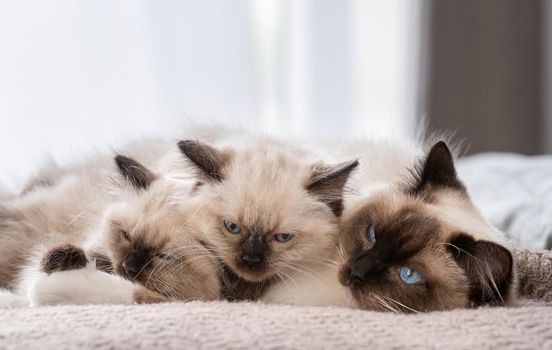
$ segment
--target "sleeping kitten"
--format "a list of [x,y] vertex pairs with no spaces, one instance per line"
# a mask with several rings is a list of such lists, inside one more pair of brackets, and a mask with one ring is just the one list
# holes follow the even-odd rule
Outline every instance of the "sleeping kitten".
[[344,261],[339,272],[339,281],[350,290],[359,308],[409,312],[441,310],[470,307],[489,304],[496,305],[507,303],[514,298],[514,275],[512,254],[500,243],[505,240],[502,233],[485,220],[470,199],[467,189],[457,177],[451,153],[444,142],[439,142],[432,147],[420,166],[412,168],[410,175],[401,170],[393,177],[379,177],[370,171],[372,156],[368,156],[358,178],[363,190],[363,196],[348,205],[342,223],[343,233],[340,241],[339,252]]
[[[2,232],[2,237],[8,241],[13,237],[17,249],[23,248],[16,236],[24,229],[32,228],[40,231],[40,219],[30,216],[51,204],[61,194],[65,195],[65,211],[56,212],[51,206],[43,219],[48,226],[58,222],[59,231],[53,231],[47,236],[38,231],[26,230],[30,235],[26,249],[35,249],[34,259],[21,271],[17,288],[21,294],[28,294],[35,304],[84,303],[97,302],[157,302],[174,299],[215,299],[219,297],[218,261],[200,243],[197,225],[201,225],[202,210],[192,199],[182,203],[188,197],[190,188],[179,181],[158,176],[130,158],[117,155],[115,164],[133,189],[129,191],[120,191],[94,203],[94,217],[86,220],[86,226],[76,226],[79,230],[67,230],[64,226],[70,226],[81,218],[68,216],[87,199],[75,195],[109,191],[93,183],[94,189],[74,194],[75,188],[56,185],[48,189],[48,195],[40,202],[34,201],[32,206],[16,207],[21,217],[10,222],[10,229]],[[103,270],[112,271],[137,284],[129,283],[89,268],[83,269],[89,262]],[[91,286],[91,280],[105,286],[103,290],[95,284]],[[90,213],[85,210],[82,215],[86,218]],[[107,208],[98,216],[99,208]],[[78,183],[79,187],[88,183]]]
[[212,140],[211,144],[198,141],[180,141],[179,147],[197,174],[198,181],[195,190],[195,197],[204,199],[209,217],[204,226],[205,246],[218,256],[223,266],[223,295],[229,299],[257,299],[265,293],[268,287],[277,281],[288,281],[314,270],[321,263],[333,256],[337,242],[338,222],[343,209],[343,191],[349,175],[358,165],[357,161],[333,164],[325,162],[314,150],[269,138],[228,134]]

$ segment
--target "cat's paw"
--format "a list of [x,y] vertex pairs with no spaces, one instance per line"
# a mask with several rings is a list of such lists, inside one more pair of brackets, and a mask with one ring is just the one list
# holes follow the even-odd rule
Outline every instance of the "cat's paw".
[[137,286],[134,291],[133,295],[133,299],[135,303],[140,304],[150,304],[161,303],[170,301],[170,299],[158,293],[146,288],[142,286]]
[[138,286],[127,280],[119,276],[106,273],[97,270],[91,264],[86,267],[81,269],[68,271],[56,272],[50,274],[42,273],[37,276],[28,293],[32,306],[46,305],[87,304],[130,304],[134,303],[134,292]]
[[49,250],[41,260],[41,271],[50,274],[54,272],[73,270],[79,269],[85,267],[88,261],[83,250],[70,244],[66,244]]

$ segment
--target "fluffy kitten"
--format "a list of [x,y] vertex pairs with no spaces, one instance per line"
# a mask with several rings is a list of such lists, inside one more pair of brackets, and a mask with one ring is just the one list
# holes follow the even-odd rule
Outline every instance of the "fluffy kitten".
[[[124,176],[133,190],[113,193],[99,185],[103,181],[88,183],[81,177],[76,177],[76,185],[64,186],[65,179],[60,179],[43,190],[48,194],[21,206],[11,205],[9,229],[1,231],[3,240],[14,242],[12,256],[25,256],[23,250],[34,250],[34,257],[21,273],[17,288],[21,293],[29,294],[35,303],[134,302],[156,302],[171,299],[216,299],[219,295],[218,262],[199,242],[197,225],[202,225],[202,210],[192,199],[188,200],[190,187],[180,181],[158,176],[137,162],[127,157],[116,156],[117,168]],[[90,269],[80,270],[90,262],[102,269],[112,271],[140,285],[120,281],[117,277],[108,276]],[[87,280],[105,283],[104,291],[96,285],[83,288]],[[1,267],[12,276],[13,264],[3,263]],[[47,215],[37,218],[36,213],[42,213],[43,208],[47,208]],[[93,198],[97,199],[92,206],[82,204]],[[63,206],[55,207],[56,199],[63,202]],[[43,227],[52,228],[47,236]],[[72,215],[79,210],[83,210],[79,216]],[[18,239],[23,233],[27,240]],[[77,286],[76,281],[85,282]],[[6,261],[14,261],[9,256]]]
[[209,144],[198,141],[182,141],[178,145],[199,178],[195,191],[195,196],[204,200],[209,217],[204,226],[205,246],[218,256],[223,266],[223,294],[229,299],[256,299],[265,293],[267,286],[282,280],[291,280],[298,276],[311,273],[320,263],[333,256],[337,242],[338,224],[343,208],[343,190],[349,176],[359,162],[328,163],[313,149],[264,137],[228,134],[214,140]]
[[485,220],[470,199],[467,189],[457,177],[451,153],[443,141],[433,146],[420,165],[412,168],[409,175],[402,171],[396,174],[404,178],[396,178],[392,181],[370,175],[370,160],[366,164],[358,179],[363,189],[363,195],[348,206],[342,223],[343,234],[340,240],[340,254],[345,261],[339,272],[340,282],[349,289],[360,308],[410,312],[452,309],[491,304],[505,304],[514,298],[514,266],[511,253],[500,242],[504,241],[503,234]]
[[117,161],[119,167],[138,192],[137,196],[109,206],[104,216],[102,230],[103,243],[116,273],[140,284],[168,298],[181,300],[196,299],[210,300],[219,298],[220,289],[218,275],[218,261],[211,252],[202,245],[202,230],[206,214],[201,202],[190,196],[190,187],[178,181],[157,176],[141,165],[127,158],[118,156]]

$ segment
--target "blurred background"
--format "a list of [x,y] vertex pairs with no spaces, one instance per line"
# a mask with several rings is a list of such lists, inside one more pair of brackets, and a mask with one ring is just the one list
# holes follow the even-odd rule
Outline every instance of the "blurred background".
[[534,154],[552,151],[552,37],[552,6],[548,1],[526,0],[237,0],[118,0],[0,0],[0,183],[11,185],[37,167],[48,154],[57,160],[76,156],[87,150],[107,147],[141,135],[157,135],[194,123],[240,125],[286,134],[340,136],[405,134],[425,120],[434,128],[456,131],[458,138],[466,138],[470,153],[498,151]]

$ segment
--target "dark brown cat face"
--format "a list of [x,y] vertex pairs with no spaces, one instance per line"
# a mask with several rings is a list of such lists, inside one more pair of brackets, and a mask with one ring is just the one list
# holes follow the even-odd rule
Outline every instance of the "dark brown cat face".
[[483,220],[471,202],[461,182],[457,179],[450,153],[443,142],[433,147],[420,170],[414,183],[398,190],[394,189],[383,192],[364,201],[349,215],[344,218],[340,249],[345,262],[339,273],[340,283],[349,287],[360,308],[406,312],[442,310],[485,304],[500,304],[508,299],[512,280],[512,257],[509,251],[496,243],[474,237],[484,237],[494,229]]
[[105,218],[104,235],[114,271],[120,275],[140,283],[150,289],[170,298],[183,300],[190,299],[202,299],[206,300],[217,299],[220,293],[220,287],[218,279],[218,262],[211,252],[202,244],[199,235],[203,214],[200,206],[195,204],[192,198],[184,202],[189,189],[171,180],[158,177],[135,161],[118,155],[116,161],[122,173],[136,191],[128,200],[120,202],[108,209]]

